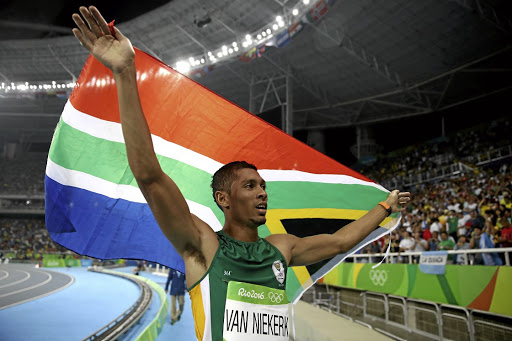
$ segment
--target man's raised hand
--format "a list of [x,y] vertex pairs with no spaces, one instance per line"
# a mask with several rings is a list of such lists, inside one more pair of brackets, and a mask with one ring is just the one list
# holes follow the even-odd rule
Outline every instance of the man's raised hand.
[[115,38],[111,33],[107,23],[94,5],[87,8],[81,5],[80,12],[87,23],[84,22],[79,14],[74,13],[72,17],[78,28],[74,28],[73,32],[75,36],[86,49],[99,61],[115,73],[118,73],[129,67],[133,66],[135,55],[131,42],[114,26]]

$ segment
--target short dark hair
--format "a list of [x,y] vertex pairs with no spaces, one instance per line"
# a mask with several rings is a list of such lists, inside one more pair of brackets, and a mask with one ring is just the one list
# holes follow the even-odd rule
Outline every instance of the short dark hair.
[[236,180],[237,176],[236,172],[241,169],[247,168],[252,169],[257,171],[256,166],[252,164],[245,161],[233,161],[223,166],[214,173],[211,184],[212,192],[214,200],[218,207],[223,210],[216,200],[215,195],[216,191],[224,191],[230,194],[231,187],[232,183]]

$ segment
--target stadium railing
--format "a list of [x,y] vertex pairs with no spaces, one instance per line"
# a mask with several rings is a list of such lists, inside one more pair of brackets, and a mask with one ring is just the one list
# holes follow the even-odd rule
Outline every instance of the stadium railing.
[[134,276],[113,271],[105,270],[101,267],[91,267],[88,271],[98,272],[107,274],[126,278],[136,283],[141,288],[141,294],[135,303],[118,317],[84,339],[82,341],[103,340],[116,340],[140,319],[150,306],[152,300],[153,294],[151,287],[146,282],[139,279]]
[[[486,253],[503,253],[505,261],[505,266],[510,266],[510,253],[512,253],[512,247],[507,248],[494,248],[480,249],[458,250],[448,250],[448,255],[455,255],[462,254],[467,255],[464,258],[464,264],[460,265],[473,265],[471,257],[466,257],[469,255],[481,254]],[[405,263],[413,264],[415,259],[422,255],[423,252],[390,252],[387,256],[385,262],[388,263],[394,263],[401,259],[403,264],[405,259],[407,262]],[[354,254],[350,255],[345,259],[351,259],[355,262],[370,262],[370,259],[377,258],[381,258],[385,256],[385,253],[373,253],[369,254]]]
[[335,287],[323,284],[317,284],[307,291],[302,299],[330,312],[374,329],[397,340],[410,339],[416,339],[415,335],[422,336],[432,339],[468,340],[472,341],[483,340],[512,340],[512,317],[475,309],[468,309],[464,307],[381,293],[349,288]]

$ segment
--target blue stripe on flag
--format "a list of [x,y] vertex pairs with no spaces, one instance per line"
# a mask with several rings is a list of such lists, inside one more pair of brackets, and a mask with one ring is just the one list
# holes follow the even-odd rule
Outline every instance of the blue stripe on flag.
[[103,259],[116,259],[120,258],[141,259],[156,262],[184,273],[185,269],[183,261],[174,248],[160,230],[148,205],[121,199],[115,199],[79,188],[62,185],[45,175],[45,204],[46,226],[52,238],[58,243],[80,254]]

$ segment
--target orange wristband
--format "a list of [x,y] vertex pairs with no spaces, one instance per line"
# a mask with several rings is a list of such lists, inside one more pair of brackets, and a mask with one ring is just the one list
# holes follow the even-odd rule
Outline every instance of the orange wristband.
[[392,210],[390,206],[384,201],[380,202],[377,204],[379,205],[385,209],[387,213],[387,217],[388,216],[392,213]]

